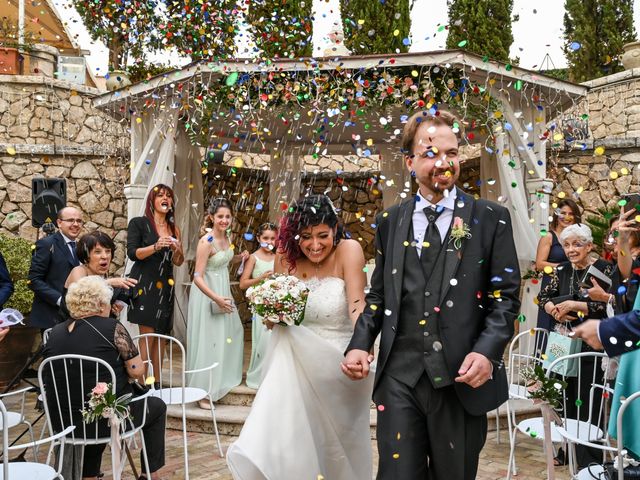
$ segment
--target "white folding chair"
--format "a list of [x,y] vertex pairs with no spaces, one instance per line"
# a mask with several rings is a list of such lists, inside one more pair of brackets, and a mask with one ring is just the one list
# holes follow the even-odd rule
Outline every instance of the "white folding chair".
[[[220,456],[225,457],[221,446],[215,412],[215,407],[211,398],[213,369],[219,366],[217,362],[202,368],[191,370],[185,370],[186,356],[185,349],[181,342],[172,336],[157,334],[144,334],[132,338],[139,343],[146,342],[147,351],[151,358],[150,344],[152,339],[156,339],[156,347],[160,350],[162,341],[166,342],[164,352],[159,351],[158,358],[168,360],[168,366],[164,361],[160,362],[166,366],[155,375],[150,361],[146,361],[148,370],[146,375],[155,377],[155,382],[159,383],[160,389],[152,391],[152,395],[162,399],[168,405],[181,405],[182,412],[183,443],[185,463],[185,478],[189,479],[186,413],[186,404],[200,401],[208,397],[210,405],[213,427]],[[186,374],[209,372],[209,390],[186,386]],[[174,349],[178,350],[180,358],[175,358]]]
[[[7,411],[6,423],[4,419],[0,423],[0,430],[9,429],[19,425],[25,425],[27,428],[31,439],[32,445],[35,441],[35,439],[31,423],[27,420],[25,414],[24,415],[26,400],[26,394],[34,391],[34,387],[29,386],[21,389],[4,394],[0,394],[0,400],[6,402],[9,398],[20,396],[19,405],[19,411],[15,411],[11,410]],[[38,461],[37,457],[38,451],[36,447],[34,450],[34,461]]]
[[[70,435],[61,439],[60,443],[73,446],[88,445],[112,444],[111,436],[101,436],[99,432],[99,422],[87,424],[78,418],[78,411],[85,406],[89,394],[98,382],[112,383],[112,393],[116,393],[116,377],[113,368],[104,360],[82,355],[69,354],[50,357],[42,362],[38,370],[38,377],[42,392],[42,396],[49,432],[62,429],[66,430],[71,426],[77,427]],[[126,443],[138,433],[140,434],[147,479],[151,477],[142,429],[146,420],[148,394],[131,399],[131,402],[144,401],[142,418],[138,426],[134,425],[130,416],[126,421],[127,428],[121,435],[121,442]],[[112,451],[112,473],[115,480],[120,480],[125,461],[126,448],[121,448],[121,459],[116,458],[115,452]],[[80,387],[71,385],[69,372],[74,372],[80,380]],[[117,469],[118,461],[121,468]]]
[[[603,463],[608,452],[612,452],[616,450],[609,442],[607,426],[607,399],[613,392],[606,379],[608,375],[608,366],[603,365],[602,360],[608,357],[605,353],[595,352],[584,352],[564,356],[557,359],[550,364],[547,370],[547,375],[553,374],[568,382],[569,377],[552,373],[567,367],[568,362],[575,362],[578,376],[572,377],[577,392],[586,391],[588,387],[588,398],[576,398],[570,397],[571,392],[565,392],[563,403],[562,425],[556,425],[557,429],[562,438],[567,442],[570,472],[573,478],[590,479],[593,472],[586,468],[578,472],[575,445],[581,445],[601,450],[603,454]],[[576,406],[574,415],[569,415],[567,407],[572,404]]]
[[[0,470],[0,480],[27,479],[52,479],[56,478],[63,479],[61,474],[62,462],[62,454],[56,470],[51,465],[32,462],[9,462],[9,452],[29,448],[36,450],[38,446],[61,439],[72,432],[75,427],[70,426],[61,432],[52,436],[25,444],[9,446],[9,439],[8,428],[2,428],[2,451],[3,461],[2,470]],[[9,423],[9,416],[4,403],[0,400],[0,412],[3,426]],[[64,443],[61,444],[61,454],[64,450]]]
[[[506,403],[510,446],[510,452],[507,478],[510,479],[512,475],[517,475],[515,456],[515,449],[518,432],[531,437],[535,433],[533,438],[544,439],[543,424],[542,416],[532,418],[517,422],[514,410],[511,405],[511,400],[531,400],[521,373],[525,370],[542,364],[541,352],[542,346],[547,342],[548,330],[540,328],[533,328],[515,335],[509,346],[507,371],[509,394],[509,398]],[[552,438],[560,442],[561,438],[557,432],[552,432]]]
[[616,421],[617,425],[617,458],[618,462],[616,467],[617,471],[618,480],[624,480],[623,458],[625,453],[624,448],[623,425],[624,415],[631,404],[640,397],[640,390],[627,397],[623,402],[619,409]]

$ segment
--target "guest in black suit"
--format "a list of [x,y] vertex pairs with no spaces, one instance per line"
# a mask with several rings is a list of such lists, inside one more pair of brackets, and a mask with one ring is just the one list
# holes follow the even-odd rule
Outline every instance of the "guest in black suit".
[[403,136],[403,150],[407,166],[419,184],[419,194],[377,216],[376,263],[365,309],[358,320],[341,369],[353,380],[367,377],[375,338],[382,333],[373,396],[378,408],[377,436],[379,455],[378,479],[475,479],[479,455],[486,438],[487,425],[486,414],[508,399],[507,383],[503,360],[504,350],[513,333],[519,302],[520,275],[508,209],[491,202],[474,199],[454,186],[460,172],[457,132],[461,125],[449,112],[438,112],[435,116],[419,111],[406,124]]
[[29,322],[30,326],[47,329],[64,320],[61,315],[59,309],[62,299],[64,285],[67,278],[72,269],[79,264],[76,252],[76,240],[82,229],[83,223],[82,212],[72,207],[65,207],[58,212],[57,219],[57,224],[59,231],[36,242],[36,247],[29,272],[29,285],[35,295]]
[[14,290],[13,283],[5,261],[1,253],[0,256],[0,310],[11,296]]

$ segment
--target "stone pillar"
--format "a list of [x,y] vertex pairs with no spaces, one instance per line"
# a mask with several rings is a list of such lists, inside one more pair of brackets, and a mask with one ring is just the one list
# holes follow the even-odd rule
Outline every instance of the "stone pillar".
[[138,185],[128,184],[124,186],[124,193],[127,200],[127,207],[128,221],[135,217],[142,215],[144,211],[144,203],[146,196],[148,186],[144,185]]
[[385,144],[380,146],[379,159],[379,166],[381,173],[381,179],[380,184],[383,191],[383,208],[386,209],[393,205],[398,203],[411,193],[411,182],[413,181],[405,163],[404,157],[397,147]]

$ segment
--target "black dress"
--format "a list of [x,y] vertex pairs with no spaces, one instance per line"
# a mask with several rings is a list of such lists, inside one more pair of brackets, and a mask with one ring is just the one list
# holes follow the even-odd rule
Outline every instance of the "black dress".
[[[553,231],[549,231],[552,236],[552,242],[548,256],[546,260],[548,262],[556,264],[560,264],[568,261],[563,248],[558,239],[557,235]],[[539,310],[537,320],[537,327],[552,331],[555,321],[544,309],[544,305],[539,303]],[[542,290],[546,288],[551,279],[551,275],[543,273],[540,289]]]
[[[53,327],[43,351],[44,358],[60,355],[76,354],[99,358],[107,362],[114,370],[116,381],[116,392],[118,396],[134,392],[130,385],[124,362],[138,356],[138,351],[125,327],[116,320],[108,317],[92,316],[78,320],[70,319]],[[53,428],[55,432],[63,430],[60,417],[65,418],[65,427],[69,422],[77,427],[71,435],[81,438],[109,437],[110,431],[106,419],[90,424],[84,424],[80,411],[85,406],[81,399],[88,399],[88,394],[95,385],[96,370],[81,368],[78,361],[67,362],[66,377],[64,365],[59,361],[54,361],[43,371],[43,379]],[[166,406],[160,398],[150,397],[147,403],[148,410],[143,431],[145,438],[151,471],[156,471],[164,465],[164,454],[165,446],[164,437]],[[100,471],[101,459],[106,445],[85,445],[82,477],[96,476]],[[134,424],[139,425],[143,415],[143,402],[131,403],[131,413]],[[98,381],[110,383],[110,375],[106,369],[100,368],[98,372]],[[70,323],[75,322],[74,328],[69,332]],[[60,403],[56,402],[56,390]]]
[[128,319],[129,322],[154,328],[156,333],[165,334],[170,334],[172,327],[174,296],[173,279],[173,251],[169,248],[163,248],[143,260],[138,260],[135,254],[136,250],[156,243],[159,237],[148,218],[144,217],[136,217],[131,220],[128,226],[127,255],[134,263],[128,277],[135,278],[138,282],[131,297]]

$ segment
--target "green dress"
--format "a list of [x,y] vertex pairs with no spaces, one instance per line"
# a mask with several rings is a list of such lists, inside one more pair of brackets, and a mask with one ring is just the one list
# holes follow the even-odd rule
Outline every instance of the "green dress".
[[[258,389],[261,380],[263,362],[271,332],[262,322],[262,318],[255,314],[252,320],[252,350],[249,368],[247,372],[246,383],[250,388]],[[273,270],[274,266],[274,260],[268,261],[262,260],[254,254],[255,262],[251,277],[255,279],[259,277],[267,271]]]
[[[203,368],[215,362],[219,364],[213,371],[212,386],[210,393],[211,400],[215,401],[226,395],[231,389],[241,383],[243,362],[243,329],[240,318],[236,310],[229,314],[212,314],[210,305],[213,301],[194,284],[190,291],[187,332],[187,370]],[[232,297],[231,293],[228,266],[233,257],[233,250],[227,249],[218,251],[208,259],[204,274],[204,280],[211,290],[224,297]],[[188,375],[188,386],[209,390],[209,372]]]

